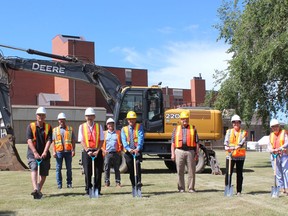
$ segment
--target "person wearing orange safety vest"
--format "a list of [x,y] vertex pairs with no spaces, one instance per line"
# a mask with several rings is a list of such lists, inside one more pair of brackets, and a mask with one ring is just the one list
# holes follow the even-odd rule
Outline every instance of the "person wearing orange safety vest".
[[120,167],[121,158],[122,146],[121,139],[121,135],[119,130],[115,130],[114,125],[115,121],[111,118],[108,118],[106,122],[107,129],[104,133],[104,141],[103,143],[102,150],[104,157],[104,163],[105,183],[105,187],[109,187],[110,185],[110,168],[112,163],[113,165],[114,170],[115,174],[115,177],[116,187],[121,187],[121,179],[119,167]]
[[[242,191],[243,179],[243,168],[246,155],[246,150],[245,145],[246,143],[247,133],[245,130],[241,129],[241,119],[239,115],[233,115],[231,119],[231,121],[233,128],[227,130],[226,133],[224,142],[224,146],[226,151],[226,169],[225,182],[225,186],[229,185],[228,184],[229,157],[231,156],[230,179],[232,178],[233,170],[236,163],[236,178],[237,196],[240,196]],[[231,179],[230,184],[229,186],[231,186]]]
[[184,177],[185,173],[185,166],[187,163],[188,175],[188,193],[192,193],[196,192],[195,187],[196,162],[198,160],[199,146],[198,142],[199,142],[197,131],[194,125],[189,124],[189,111],[182,111],[180,114],[181,124],[174,128],[172,133],[171,154],[171,160],[176,162],[177,171],[178,179],[178,191],[181,193],[185,191],[185,181]]
[[[276,171],[277,186],[279,186],[282,191],[284,195],[288,195],[288,190],[287,192],[288,184],[288,156],[287,152],[288,144],[288,138],[287,134],[285,130],[280,128],[280,125],[277,119],[272,119],[270,122],[270,126],[272,131],[270,134],[269,139],[270,141],[268,146],[268,150],[271,154],[271,160],[272,168],[277,170]],[[274,167],[274,160],[276,160],[276,167]],[[276,154],[276,158],[274,158],[272,154]]]
[[[81,144],[83,148],[82,155],[82,161],[85,177],[85,190],[87,195],[89,195],[89,189],[92,190],[92,186],[94,184],[98,191],[99,195],[101,195],[101,181],[103,169],[103,157],[101,148],[102,148],[104,138],[102,126],[98,123],[94,122],[95,118],[96,118],[96,114],[94,108],[88,107],[85,111],[85,116],[86,122],[79,126],[78,136],[78,140]],[[92,158],[90,157],[95,157],[94,162],[95,181],[94,181],[92,185],[91,179],[92,175]]]
[[[126,116],[127,122],[128,120],[128,125],[123,127],[121,131],[121,136],[122,142],[125,152],[124,156],[129,173],[130,181],[132,185],[132,192],[135,185],[141,192],[141,189],[142,185],[141,180],[142,171],[141,173],[142,152],[144,144],[144,132],[143,127],[140,123],[136,123],[137,116],[135,112],[133,111],[129,111]],[[134,169],[133,154],[136,155],[137,182],[135,182],[134,173]]]
[[[27,153],[28,164],[31,171],[31,176],[33,191],[31,194],[35,199],[42,199],[42,193],[41,191],[46,179],[49,174],[50,166],[50,159],[51,157],[49,149],[51,144],[52,138],[52,130],[51,125],[45,122],[46,116],[46,109],[43,107],[39,107],[36,111],[36,122],[31,122],[27,127],[26,133],[27,139],[28,148]],[[35,160],[38,160],[40,165],[40,188],[37,188],[38,171],[38,162]]]
[[63,159],[65,160],[66,170],[66,174],[67,178],[66,180],[67,184],[67,188],[72,188],[72,159],[75,155],[75,135],[72,127],[67,125],[66,124],[66,117],[65,113],[59,113],[57,118],[58,120],[59,126],[53,128],[52,143],[53,157],[56,158],[56,182],[57,180],[58,189],[62,189],[62,174],[61,170],[62,170]]

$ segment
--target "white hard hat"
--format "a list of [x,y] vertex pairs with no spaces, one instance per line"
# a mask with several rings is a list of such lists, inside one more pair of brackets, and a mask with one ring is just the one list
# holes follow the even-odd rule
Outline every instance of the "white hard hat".
[[108,118],[106,122],[106,124],[111,123],[115,123],[115,122],[112,118]]
[[65,113],[59,113],[57,118],[58,120],[61,119],[66,119],[66,117]]
[[270,122],[270,127],[277,125],[279,125],[279,121],[276,119],[272,119]]
[[88,107],[85,111],[85,116],[88,115],[94,115],[95,116],[96,115],[95,111],[92,107]]
[[44,107],[40,107],[36,110],[36,114],[45,114],[46,116],[46,109]]
[[231,122],[236,121],[240,121],[241,123],[241,119],[239,115],[233,115],[231,119]]

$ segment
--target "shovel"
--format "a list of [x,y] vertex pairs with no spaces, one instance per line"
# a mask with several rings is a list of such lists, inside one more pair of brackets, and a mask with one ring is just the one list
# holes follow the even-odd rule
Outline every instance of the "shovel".
[[138,176],[137,172],[136,159],[136,154],[132,154],[133,158],[134,166],[134,177],[135,185],[132,189],[132,193],[133,197],[142,197],[141,187],[138,187],[137,176]]
[[37,191],[34,195],[34,199],[41,199],[42,197],[41,193],[40,192],[40,165],[42,161],[42,159],[36,159],[37,165]]
[[231,158],[232,152],[230,152],[228,153],[229,157],[228,176],[228,184],[229,185],[225,186],[224,196],[231,197],[233,196],[233,185],[231,185]]
[[95,160],[96,156],[91,156],[92,162],[92,178],[93,184],[92,188],[89,188],[89,197],[92,198],[98,198],[99,196],[98,188],[96,188],[95,183],[95,172],[94,168],[95,164]]
[[271,197],[273,198],[277,198],[279,197],[280,187],[281,186],[277,186],[276,177],[277,161],[276,162],[278,154],[276,154],[272,153],[274,162],[274,186],[272,186]]

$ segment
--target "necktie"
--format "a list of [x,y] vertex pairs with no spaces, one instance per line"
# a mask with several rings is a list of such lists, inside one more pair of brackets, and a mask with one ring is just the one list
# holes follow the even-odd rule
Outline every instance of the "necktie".
[[130,135],[129,133],[130,140],[130,144],[129,146],[132,150],[133,149],[135,148],[134,143],[133,126],[132,128],[131,126],[129,131]]

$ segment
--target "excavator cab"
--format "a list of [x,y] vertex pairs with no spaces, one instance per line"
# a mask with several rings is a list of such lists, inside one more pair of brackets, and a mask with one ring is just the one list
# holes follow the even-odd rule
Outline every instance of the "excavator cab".
[[163,120],[163,101],[162,92],[161,88],[137,87],[125,87],[122,92],[122,99],[120,103],[120,109],[115,110],[116,128],[120,129],[127,124],[126,115],[128,111],[132,111],[136,112],[137,116],[137,122],[142,123],[144,127],[145,132],[163,132],[164,128],[163,127],[164,118]]

